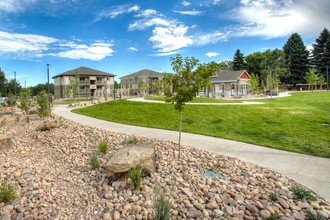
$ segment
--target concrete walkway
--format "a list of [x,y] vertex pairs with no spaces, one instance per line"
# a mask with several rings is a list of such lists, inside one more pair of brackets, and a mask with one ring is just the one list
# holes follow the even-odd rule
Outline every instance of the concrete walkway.
[[[195,103],[189,102],[191,103],[185,103],[188,105],[249,105],[264,104],[263,102],[247,101],[243,101],[239,102],[235,102],[217,103]],[[133,98],[127,99],[128,101],[143,102],[154,103],[167,104],[167,103],[163,101],[154,100],[144,99],[143,97],[139,97],[137,98]]]
[[[182,133],[182,144],[184,145],[193,146],[202,149],[237,158],[241,160],[250,162],[279,172],[301,184],[307,187],[328,201],[330,201],[330,159],[300,154],[277,150],[240,142],[205,136],[187,133]],[[53,108],[53,113],[66,119],[85,125],[110,131],[151,138],[154,138],[178,142],[178,132],[165,130],[141,127],[121,124],[109,122],[97,119],[76,114],[69,112],[73,109],[68,108],[65,106],[57,106]]]

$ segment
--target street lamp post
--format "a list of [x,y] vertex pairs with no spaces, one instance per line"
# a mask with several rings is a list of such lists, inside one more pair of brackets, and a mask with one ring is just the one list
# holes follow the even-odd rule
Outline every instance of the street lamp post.
[[16,80],[16,71],[14,71],[14,87],[15,97],[16,100],[17,96],[17,92],[16,83],[17,85]]
[[48,83],[47,88],[48,96],[50,94],[50,90],[49,77],[49,68],[50,64],[47,64],[47,75]]

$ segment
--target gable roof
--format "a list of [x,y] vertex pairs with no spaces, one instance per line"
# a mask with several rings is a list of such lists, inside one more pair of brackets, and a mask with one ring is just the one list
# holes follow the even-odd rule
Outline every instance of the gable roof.
[[112,74],[106,72],[100,71],[93,69],[85,67],[78,67],[80,68],[73,69],[52,77],[53,79],[58,77],[65,76],[76,76],[74,75],[79,74],[81,76],[114,76],[116,75]]
[[121,77],[120,79],[131,78],[135,78],[152,77],[162,77],[165,75],[162,73],[146,69],[142,69],[144,70],[141,70],[137,72]]
[[211,76],[210,82],[233,82],[238,80],[241,76],[245,74],[250,78],[250,77],[246,70],[239,70],[235,71],[227,70],[221,70],[221,71],[216,73],[215,75]]

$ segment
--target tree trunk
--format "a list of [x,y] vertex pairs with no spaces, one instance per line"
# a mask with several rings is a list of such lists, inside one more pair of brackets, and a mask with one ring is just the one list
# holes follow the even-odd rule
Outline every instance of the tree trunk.
[[181,137],[182,123],[182,111],[180,111],[180,121],[179,136],[179,159],[181,159]]

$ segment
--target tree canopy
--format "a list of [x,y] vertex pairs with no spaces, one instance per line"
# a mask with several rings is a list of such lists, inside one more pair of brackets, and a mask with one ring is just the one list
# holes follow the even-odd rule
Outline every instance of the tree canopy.
[[183,105],[187,102],[192,101],[198,91],[205,87],[209,87],[210,83],[209,79],[215,72],[220,70],[219,65],[213,62],[208,64],[200,64],[198,60],[194,57],[190,58],[184,58],[180,55],[177,55],[175,58],[171,57],[171,65],[175,73],[171,78],[172,82],[173,90],[175,94],[167,94],[167,101],[175,103],[175,109],[181,111],[183,110]]
[[238,49],[237,49],[234,55],[233,60],[233,68],[234,72],[236,70],[241,70],[245,68],[245,58],[242,52]]
[[320,34],[320,35],[316,40],[315,44],[313,44],[312,61],[313,64],[320,74],[321,73],[325,78],[326,76],[326,71],[327,65],[330,69],[330,34],[329,30],[325,28]]
[[6,97],[7,95],[7,91],[8,93],[7,89],[8,81],[5,76],[5,74],[1,69],[0,67],[0,97],[3,97],[1,96]]
[[303,42],[301,36],[297,33],[293,33],[289,38],[285,45],[283,46],[283,50],[285,54],[287,65],[291,74],[287,76],[286,82],[289,83],[295,84],[304,82],[304,77],[309,67],[309,52]]

